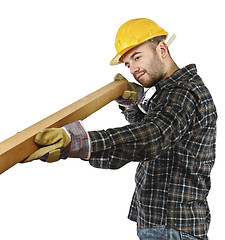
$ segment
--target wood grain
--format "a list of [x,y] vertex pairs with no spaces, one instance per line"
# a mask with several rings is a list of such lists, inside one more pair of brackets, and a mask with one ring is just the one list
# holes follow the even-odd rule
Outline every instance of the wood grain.
[[37,150],[38,148],[34,142],[34,138],[37,133],[46,128],[55,127],[60,127],[78,120],[82,120],[109,103],[114,100],[121,96],[126,89],[127,85],[127,80],[121,80],[119,81],[114,81],[83,98],[64,108],[44,119],[31,126],[11,137],[0,143],[0,174],[7,170],[16,164],[24,160],[31,154]]

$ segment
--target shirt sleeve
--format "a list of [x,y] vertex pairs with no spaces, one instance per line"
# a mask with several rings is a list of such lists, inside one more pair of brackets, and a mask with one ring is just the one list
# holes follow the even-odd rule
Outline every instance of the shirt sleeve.
[[91,143],[91,156],[89,160],[90,164],[95,167],[102,168],[117,169],[132,161],[148,161],[156,159],[180,140],[184,138],[194,120],[196,100],[191,93],[184,89],[170,90],[161,95],[155,107],[149,111],[142,121],[137,123],[133,123],[123,127],[110,129],[106,130],[89,132]]
[[138,104],[134,104],[132,108],[127,109],[122,112],[122,114],[124,114],[125,119],[130,123],[132,124],[133,123],[141,122],[145,116],[145,114],[141,111],[137,105]]

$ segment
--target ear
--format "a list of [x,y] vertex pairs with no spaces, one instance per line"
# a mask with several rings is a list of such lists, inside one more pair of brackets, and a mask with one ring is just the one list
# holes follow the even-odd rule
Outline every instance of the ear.
[[159,55],[162,59],[165,59],[168,54],[168,50],[167,46],[165,42],[161,41],[161,43],[160,41],[156,49]]

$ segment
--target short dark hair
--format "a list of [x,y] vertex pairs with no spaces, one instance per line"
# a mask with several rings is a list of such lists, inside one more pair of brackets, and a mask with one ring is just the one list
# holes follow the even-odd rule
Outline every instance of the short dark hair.
[[[163,41],[164,43],[164,35],[161,36],[158,36],[154,38],[147,40],[151,43],[153,43],[151,45],[154,50],[155,50],[157,46],[159,43],[160,42],[162,42]],[[170,56],[170,53],[168,47],[167,48],[168,53]]]
[[164,41],[164,35],[160,36],[158,36],[148,40],[155,45],[155,47],[159,44],[157,43]]

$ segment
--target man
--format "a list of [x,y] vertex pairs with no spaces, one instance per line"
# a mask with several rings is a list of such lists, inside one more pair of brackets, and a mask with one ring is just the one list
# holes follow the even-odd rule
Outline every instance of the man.
[[[197,73],[196,66],[192,64],[180,69],[178,67],[171,57],[164,40],[167,36],[167,32],[151,20],[142,18],[130,20],[121,26],[117,34],[115,44],[117,53],[111,62],[111,66],[123,62],[139,84],[128,82],[126,91],[117,101],[125,117],[130,122],[127,126],[105,130],[87,132],[79,121],[67,125],[62,128],[46,129],[36,135],[35,142],[42,147],[24,162],[28,162],[39,158],[44,161],[51,162],[64,158],[72,157],[87,160],[94,167],[109,169],[117,169],[132,161],[139,162],[135,178],[136,186],[129,213],[129,219],[137,222],[138,235],[140,239],[206,239],[210,221],[210,214],[207,202],[207,196],[210,189],[210,172],[214,164],[215,156],[216,123],[217,115],[216,110],[211,96],[208,90]],[[153,85],[156,90],[152,98],[147,98],[143,88],[151,88]],[[122,79],[122,74],[115,75],[115,80]]]

